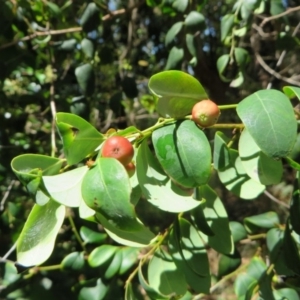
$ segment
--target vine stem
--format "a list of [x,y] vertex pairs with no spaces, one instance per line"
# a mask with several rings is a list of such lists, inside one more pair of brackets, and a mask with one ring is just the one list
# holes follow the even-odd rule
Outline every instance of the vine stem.
[[232,104],[228,105],[222,105],[218,106],[220,110],[233,109],[234,109],[239,105],[237,104]]
[[80,236],[78,232],[73,219],[71,215],[69,214],[68,213],[68,218],[73,232],[80,245],[83,249],[86,253],[87,252],[86,249],[85,245]]

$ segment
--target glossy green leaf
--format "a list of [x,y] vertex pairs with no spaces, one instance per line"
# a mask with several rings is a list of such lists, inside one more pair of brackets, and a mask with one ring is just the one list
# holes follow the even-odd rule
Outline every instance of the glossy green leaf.
[[75,164],[79,162],[85,158],[85,157],[94,152],[97,147],[104,141],[103,135],[99,132],[89,123],[80,117],[72,114],[64,113],[56,113],[56,122],[59,133],[62,140],[63,144],[64,153],[67,159],[69,165]]
[[93,30],[96,30],[100,23],[100,14],[99,16],[100,11],[96,4],[94,2],[90,2],[86,7],[79,21],[84,31],[89,32]]
[[22,230],[17,242],[17,262],[24,266],[29,266],[40,265],[48,259],[53,250],[56,237],[65,217],[65,207],[51,200],[43,206],[34,205]]
[[208,259],[204,244],[197,230],[185,219],[181,218],[175,223],[173,228],[171,231],[169,239],[169,250],[178,269],[184,274],[186,282],[198,293],[209,293],[210,283],[211,285],[210,279]]
[[175,46],[173,47],[172,47],[169,53],[168,59],[165,68],[165,70],[175,69],[179,69],[184,57],[184,50]]
[[87,243],[102,243],[106,240],[107,236],[105,233],[101,233],[93,230],[85,226],[82,226],[80,229],[80,235],[84,242]]
[[85,38],[83,39],[82,39],[81,43],[81,47],[83,52],[87,58],[92,59],[94,57],[94,53],[95,51],[93,42],[89,39]]
[[[209,236],[213,236],[214,234],[214,232],[213,232],[208,224],[204,214],[204,210],[206,203],[206,199],[203,199],[203,200],[200,205],[195,208],[190,212],[191,216],[192,219],[198,230]],[[198,197],[199,189],[196,189],[195,196],[196,199],[200,200]]]
[[230,58],[229,54],[223,54],[225,55],[220,56],[217,61],[217,67],[219,75],[222,80],[222,81],[226,82],[230,82],[232,80],[231,78],[227,78],[226,74],[226,70],[230,60]]
[[227,14],[223,16],[221,20],[221,41],[224,41],[226,37],[230,34],[234,24],[235,16],[234,14]]
[[201,100],[208,98],[207,94],[202,86],[195,78],[188,74],[184,72],[180,71],[166,71],[155,74],[151,77],[149,81],[149,88],[153,94],[158,97],[157,109],[160,114],[165,117],[176,117],[178,118],[183,117],[191,112],[194,105]]
[[150,244],[155,237],[153,233],[141,223],[137,219],[135,224],[136,230],[134,231],[127,231],[116,227],[109,222],[104,216],[97,212],[96,216],[97,220],[102,224],[104,228],[107,233],[113,240],[122,245],[133,247],[145,247]]
[[234,51],[235,60],[238,66],[242,69],[244,69],[250,60],[249,54],[248,51],[243,48],[236,47],[235,46]]
[[300,173],[298,170],[297,175],[294,181],[294,190],[291,201],[290,208],[290,222],[294,231],[298,234],[300,234],[300,188]]
[[230,87],[235,88],[239,87],[243,84],[244,80],[244,76],[242,71],[238,71],[235,78],[231,81],[230,86]]
[[[288,98],[281,92],[274,90],[261,90],[247,97],[238,104],[237,108],[237,112],[251,135],[259,147],[266,155],[276,159],[287,156],[291,151],[296,139],[297,133],[297,123],[294,114],[293,108]],[[264,134],[260,131],[265,127]]]
[[282,177],[283,172],[283,168],[281,160],[275,160],[270,157],[265,155],[260,149],[250,134],[246,127],[242,133],[239,140],[239,154],[244,168],[248,176],[254,180],[264,185],[276,184],[280,182]]
[[169,299],[169,297],[160,293],[152,287],[149,284],[144,277],[142,269],[142,265],[141,263],[139,264],[138,275],[139,281],[142,287],[146,292],[150,299],[158,300],[159,299]]
[[247,274],[258,281],[260,281],[265,274],[266,270],[267,272],[267,267],[265,263],[262,259],[261,257],[255,256],[251,259],[251,261],[247,268]]
[[274,290],[273,294],[274,293],[275,300],[280,300],[285,299],[290,300],[299,300],[300,298],[298,294],[294,289],[290,288],[280,288],[282,289]]
[[68,270],[77,271],[83,269],[83,268],[85,264],[84,253],[82,252],[73,252],[64,257],[63,261],[61,263],[62,267],[64,270]]
[[248,217],[244,219],[244,224],[247,231],[252,234],[258,231],[262,228],[267,229],[273,228],[275,227],[280,223],[278,215],[276,212],[271,211],[265,213]]
[[293,276],[294,272],[289,269],[286,264],[284,254],[282,250],[283,248],[283,243],[284,231],[278,228],[271,228],[267,233],[266,240],[267,248],[269,252],[269,254],[270,262],[274,264],[274,268],[276,272],[278,275]]
[[187,289],[187,285],[185,281],[184,274],[179,270],[177,268],[170,255],[165,251],[161,249],[160,251],[157,251],[151,259],[148,266],[148,271],[149,285],[161,293],[165,295],[173,294],[177,295],[181,295],[185,293]]
[[217,131],[215,134],[214,142],[213,159],[214,168],[217,170],[221,170],[227,167],[230,163],[230,156],[229,149],[227,145],[229,141],[229,139],[225,136],[223,132]]
[[241,264],[241,259],[240,254],[236,251],[234,255],[226,255],[222,254],[219,256],[218,267],[218,272],[217,274],[219,278],[228,274],[232,272],[238,268]]
[[42,181],[42,175],[53,175],[58,173],[63,163],[63,160],[56,158],[43,155],[35,154],[25,154],[17,156],[13,159],[11,163],[11,167],[15,174],[21,182],[27,189],[30,194],[35,195],[40,188],[43,188]]
[[99,157],[93,167],[87,172],[83,179],[82,186],[82,196],[85,202],[89,207],[102,214],[108,219],[111,224],[120,229],[131,231],[139,230],[133,205],[130,202],[130,198],[131,188],[129,179],[126,171],[123,165],[117,160],[113,158],[105,158]]
[[165,38],[165,45],[167,46],[173,42],[177,35],[181,30],[183,26],[183,22],[177,22],[172,25],[172,26],[168,31]]
[[230,221],[229,224],[230,229],[233,239],[234,243],[238,242],[243,239],[247,238],[247,232],[244,226],[240,223],[235,221]]
[[88,171],[88,166],[83,166],[67,172],[60,174],[52,176],[43,176],[43,181],[46,188],[51,197],[57,202],[66,206],[73,207],[78,207],[83,200],[81,194],[81,187],[82,181],[85,175]]
[[108,261],[110,261],[115,254],[118,249],[118,247],[110,245],[101,245],[93,250],[88,257],[88,262],[91,267],[96,267],[100,266],[104,264]]
[[115,252],[113,258],[109,264],[106,268],[104,275],[104,278],[109,280],[110,279],[114,277],[119,271],[122,261],[122,254],[119,249]]
[[242,273],[238,275],[234,282],[234,287],[235,293],[238,297],[242,297],[237,299],[240,299],[251,300],[252,298],[252,294],[254,289],[258,284],[257,280],[255,278],[251,277],[246,273]]
[[79,293],[79,300],[100,300],[105,299],[105,297],[107,294],[110,288],[110,286],[108,283],[104,283],[100,278],[94,282],[94,286],[90,286],[92,285],[90,283],[89,286],[81,288],[80,292]]
[[189,1],[187,0],[175,0],[172,4],[173,8],[174,8],[178,11],[182,13],[184,13],[188,5]]
[[146,199],[152,204],[162,210],[173,212],[181,212],[191,210],[197,206],[202,202],[193,199],[192,195],[193,191],[183,189],[174,184],[172,180],[167,176],[156,159],[151,152],[147,144],[147,139],[141,145],[138,150],[136,165],[137,169],[136,171],[142,192]]
[[119,250],[122,255],[122,259],[121,264],[119,270],[119,274],[121,275],[125,274],[128,270],[134,266],[138,260],[138,257],[139,251],[137,248],[129,247],[122,247],[124,248],[120,248]]
[[83,199],[80,203],[79,208],[79,214],[80,218],[85,219],[93,218],[94,214],[95,216],[95,211],[87,206],[84,200]]
[[198,30],[203,30],[206,26],[205,21],[205,17],[200,13],[196,11],[191,11],[186,17],[184,22],[187,29],[193,32],[200,31]]
[[226,254],[232,254],[234,250],[234,246],[229,226],[229,222],[228,218],[227,213],[222,202],[216,193],[208,185],[204,185],[199,188],[199,195],[206,200],[206,205],[204,209],[204,214],[207,222],[211,229],[214,234],[207,237],[207,243],[218,252]]
[[197,49],[195,41],[195,36],[192,34],[186,34],[186,45],[189,52],[193,57],[189,63],[190,64],[193,66],[196,66],[197,62]]
[[75,75],[80,88],[83,94],[87,96],[91,96],[94,92],[95,86],[95,76],[93,68],[91,64],[87,63],[85,64],[80,66],[75,69]]
[[265,186],[250,178],[247,174],[243,166],[240,158],[236,150],[230,149],[229,152],[230,164],[225,168],[221,170],[218,170],[219,179],[225,186],[229,190],[243,199],[249,200],[250,199],[255,199],[259,195],[265,190]]
[[283,248],[283,252],[285,259],[286,266],[292,271],[299,276],[300,274],[300,259],[299,250],[295,241],[292,235],[292,231],[289,227],[289,220],[287,220],[286,225],[285,232],[284,230]]
[[211,172],[211,151],[209,143],[206,136],[193,121],[185,120],[186,121],[179,122],[159,128],[152,133],[152,140],[157,158],[164,170],[175,182],[184,187],[191,188],[204,184],[209,180]]
[[285,86],[283,89],[284,93],[291,99],[295,97],[297,97],[300,101],[300,89],[299,87],[289,86]]

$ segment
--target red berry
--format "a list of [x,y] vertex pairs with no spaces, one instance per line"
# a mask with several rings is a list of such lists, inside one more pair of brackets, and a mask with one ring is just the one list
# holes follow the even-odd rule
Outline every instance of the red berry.
[[127,172],[129,177],[132,177],[134,175],[136,167],[135,166],[133,162],[131,162],[125,166],[125,168]]
[[209,100],[203,100],[195,104],[192,110],[192,120],[196,123],[200,125],[202,127],[209,127],[214,125],[217,121],[220,115],[220,111],[217,105],[213,101]]
[[132,144],[125,138],[121,136],[112,136],[105,141],[103,146],[102,149],[102,157],[110,157],[115,158],[121,162],[124,166],[128,165],[131,161],[133,157],[134,153],[134,150]]

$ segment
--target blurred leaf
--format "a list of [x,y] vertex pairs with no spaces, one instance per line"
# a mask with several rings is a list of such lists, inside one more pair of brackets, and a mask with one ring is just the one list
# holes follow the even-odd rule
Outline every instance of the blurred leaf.
[[75,75],[80,88],[84,95],[88,96],[92,96],[94,92],[95,86],[95,76],[93,68],[91,64],[87,63],[76,68],[75,71]]
[[193,32],[200,31],[198,30],[203,30],[206,26],[205,21],[205,17],[200,13],[196,11],[191,11],[186,17],[184,22],[187,29]]
[[95,51],[93,42],[89,39],[85,38],[83,39],[82,39],[81,43],[81,47],[83,52],[87,58],[92,59],[93,59],[94,55],[94,51]]
[[83,268],[85,264],[84,253],[82,252],[73,252],[67,255],[66,255],[61,263],[63,269],[66,270],[78,271],[82,269],[84,269]]
[[244,69],[250,60],[249,54],[248,51],[243,48],[235,47],[234,50],[235,59],[237,64],[240,68],[240,69]]
[[58,50],[67,51],[72,51],[76,49],[77,41],[77,40],[73,38],[74,39],[70,39],[55,43],[54,44],[55,48],[56,46]]
[[272,0],[270,3],[270,11],[271,15],[277,15],[284,12],[286,10],[283,5],[283,1],[279,0]]
[[110,287],[108,283],[104,283],[100,277],[94,284],[94,286],[82,287],[79,293],[79,300],[100,300],[104,299],[108,292]]
[[278,214],[272,211],[265,213],[244,218],[244,225],[247,231],[252,234],[263,229],[268,229],[276,227],[280,222],[279,219]]
[[281,160],[275,160],[270,157],[265,155],[260,149],[250,134],[246,127],[242,133],[239,140],[239,154],[244,168],[249,177],[264,185],[278,184],[281,180],[283,172],[283,168]]
[[94,2],[90,2],[87,6],[82,15],[79,22],[81,26],[82,26],[84,31],[89,32],[97,29],[100,23],[100,11],[97,6]]
[[129,247],[122,247],[124,248],[120,248],[119,250],[122,255],[122,261],[119,270],[119,274],[122,275],[126,273],[130,268],[132,268],[135,263],[137,263],[138,259],[139,250],[137,248]]
[[193,34],[186,34],[186,45],[190,53],[196,60],[197,62],[197,50],[195,42],[195,38]]
[[258,284],[257,280],[246,273],[242,273],[238,275],[234,282],[234,287],[235,293],[239,298],[237,299],[240,299],[251,300],[252,298],[253,291]]
[[96,267],[100,266],[104,264],[108,261],[110,261],[115,254],[118,249],[118,247],[110,245],[101,245],[93,250],[88,257],[88,262],[91,267]]
[[217,170],[221,170],[227,167],[230,163],[230,153],[227,144],[230,140],[225,136],[223,132],[217,131],[215,134],[214,142],[213,159],[214,168]]
[[228,77],[226,73],[227,68],[229,64],[230,58],[231,57],[227,54],[223,54],[225,55],[220,56],[217,61],[217,67],[219,75],[222,81],[227,82],[229,82],[233,79]]
[[229,224],[230,229],[233,239],[234,243],[238,242],[243,239],[247,238],[247,232],[244,226],[240,223],[235,221],[230,221]]
[[156,290],[165,295],[173,294],[180,295],[184,294],[187,289],[187,285],[184,278],[184,274],[178,269],[173,261],[171,256],[164,250],[160,249],[160,251],[156,251],[154,255],[149,262],[148,271],[149,285]]
[[[152,135],[152,140],[156,155],[157,158],[164,170],[170,177],[175,182],[184,187],[191,188],[207,183],[211,174],[211,151],[209,143],[206,136],[192,120],[185,120],[184,121],[165,126],[155,130]],[[190,146],[192,143],[193,147]]]
[[164,172],[157,160],[151,152],[147,144],[147,140],[144,140],[138,150],[136,165],[137,169],[137,177],[144,196],[150,203],[162,210],[173,212],[181,212],[191,210],[197,206],[202,202],[193,199],[192,195],[193,191],[183,189],[174,184]]
[[89,123],[80,117],[72,114],[64,113],[56,113],[56,124],[61,138],[63,143],[64,153],[66,157],[68,164],[72,165],[77,163],[84,159],[85,157],[94,152],[97,147],[102,143],[104,139],[103,135],[99,132]]
[[53,14],[53,15],[58,16],[62,13],[61,12],[60,7],[56,4],[52,2],[48,1],[43,2],[45,3]]
[[296,177],[294,181],[294,191],[291,199],[290,210],[290,220],[293,230],[298,234],[300,234],[300,217],[299,219],[300,213],[300,174],[298,170]]
[[178,34],[181,30],[183,26],[183,22],[177,22],[172,25],[172,26],[168,31],[165,38],[165,45],[167,46],[172,43]]
[[234,14],[226,14],[228,15],[224,15],[221,20],[221,41],[225,41],[223,40],[230,34],[234,24],[235,16]]
[[17,262],[24,266],[31,266],[40,265],[48,259],[53,250],[56,237],[65,217],[65,207],[59,204],[51,200],[43,206],[35,205],[30,213],[17,242]]
[[175,0],[172,4],[173,8],[174,8],[178,11],[182,13],[184,13],[187,8],[189,1],[187,0]]
[[299,300],[300,298],[298,294],[294,289],[290,288],[280,288],[282,289],[275,290],[273,291],[275,298],[275,300],[280,300],[285,299],[289,300],[290,299],[295,300]]
[[101,233],[93,230],[85,226],[82,226],[80,229],[80,235],[84,242],[87,243],[102,243],[106,240],[107,236],[105,233]]
[[[266,155],[276,159],[287,156],[291,151],[296,139],[297,133],[297,123],[294,114],[293,108],[288,98],[281,92],[274,90],[261,90],[247,97],[238,104],[237,109],[237,113],[244,123],[249,132],[259,147]],[[265,134],[261,134],[261,128],[266,128]]]
[[43,176],[43,181],[46,188],[52,198],[56,201],[66,206],[73,207],[79,207],[81,201],[83,201],[81,194],[81,187],[82,181],[85,175],[88,171],[88,166],[83,166],[67,172],[60,174],[52,176]]
[[228,274],[236,270],[241,264],[241,259],[240,255],[236,250],[236,252],[235,254],[230,256],[228,255],[221,254],[219,257],[218,266],[218,273],[217,273],[219,278]]
[[284,88],[283,86],[283,92],[291,99],[295,97],[297,97],[300,101],[300,87],[289,86],[285,86]]
[[110,279],[114,277],[119,271],[122,261],[122,254],[119,248],[118,248],[113,257],[113,258],[109,264],[105,269],[104,278],[109,280]]
[[165,70],[178,69],[179,69],[184,57],[184,50],[175,46],[173,47],[172,47],[169,53],[168,59],[165,68]]
[[191,112],[194,105],[198,102],[204,99],[207,99],[208,97],[203,87],[195,78],[188,74],[180,71],[165,71],[154,75],[150,78],[149,83],[149,88],[153,94],[158,97],[157,110],[162,116],[167,117],[181,118],[185,116]]

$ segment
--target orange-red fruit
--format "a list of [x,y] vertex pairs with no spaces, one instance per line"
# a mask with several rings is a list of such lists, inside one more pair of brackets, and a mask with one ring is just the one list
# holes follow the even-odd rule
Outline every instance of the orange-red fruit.
[[209,100],[203,100],[195,104],[192,110],[192,120],[196,123],[200,125],[202,127],[209,127],[214,125],[217,121],[220,115],[220,111],[217,105],[213,101]]
[[131,161],[134,155],[134,150],[132,144],[125,138],[121,136],[112,136],[105,141],[103,146],[102,149],[102,157],[110,157],[115,158],[121,162],[124,166],[128,165]]
[[125,168],[127,172],[129,177],[132,177],[134,175],[136,168],[133,162],[131,162],[125,166]]

